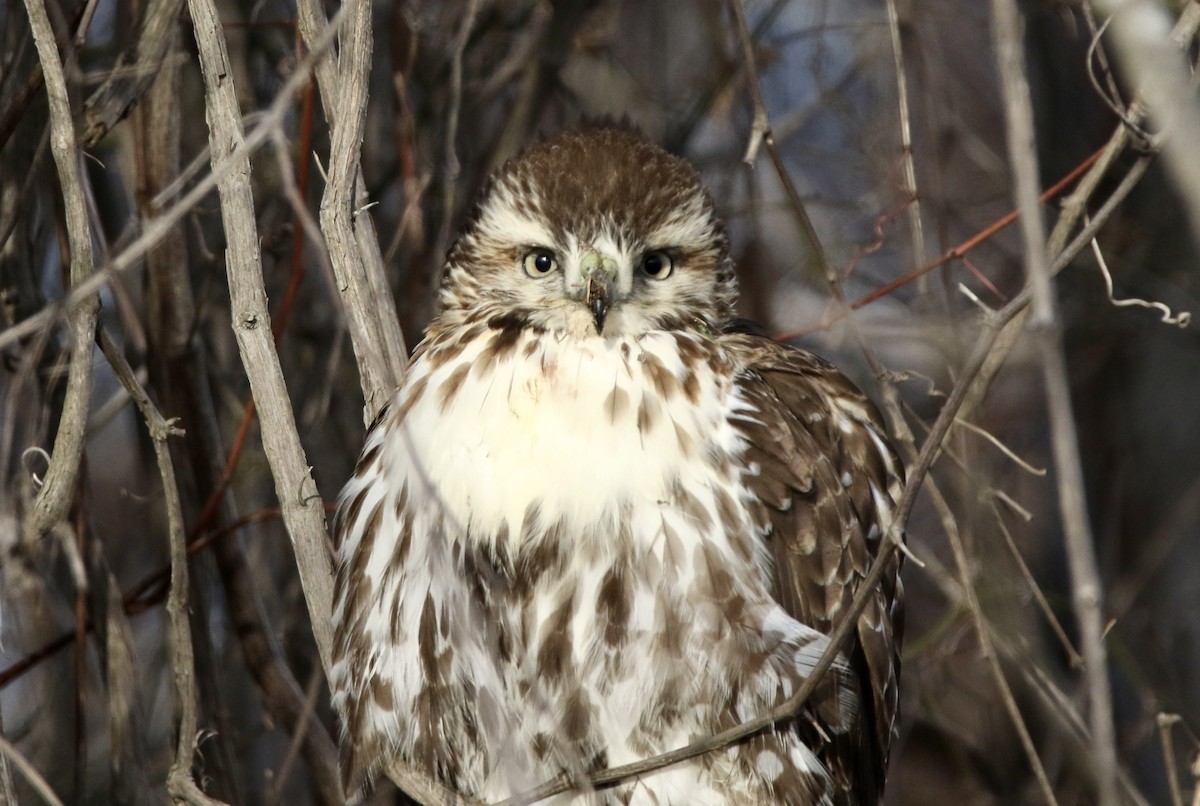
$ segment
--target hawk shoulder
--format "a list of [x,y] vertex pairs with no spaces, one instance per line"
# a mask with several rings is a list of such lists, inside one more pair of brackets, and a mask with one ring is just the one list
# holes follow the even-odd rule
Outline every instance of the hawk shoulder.
[[[744,325],[721,340],[737,359],[739,388],[753,414],[736,418],[747,442],[743,482],[757,503],[757,515],[772,563],[773,595],[789,614],[801,622],[828,634],[869,570],[892,521],[892,509],[903,485],[903,468],[889,442],[881,416],[871,401],[835,366],[809,352],[753,334]],[[863,714],[855,737],[835,738],[823,760],[843,786],[861,791],[861,802],[873,802],[881,790],[890,739],[897,715],[900,635],[902,628],[902,588],[898,577],[899,559],[894,560],[860,616],[848,660],[859,681]]]

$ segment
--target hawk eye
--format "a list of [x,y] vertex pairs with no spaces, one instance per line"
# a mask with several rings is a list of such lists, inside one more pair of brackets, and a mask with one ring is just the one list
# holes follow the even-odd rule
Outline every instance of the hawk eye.
[[538,278],[547,276],[558,268],[558,262],[553,252],[548,249],[532,249],[523,259],[523,267],[528,276]]
[[673,268],[673,259],[664,251],[650,251],[643,256],[641,262],[641,269],[644,274],[652,279],[661,280],[665,279],[671,275]]

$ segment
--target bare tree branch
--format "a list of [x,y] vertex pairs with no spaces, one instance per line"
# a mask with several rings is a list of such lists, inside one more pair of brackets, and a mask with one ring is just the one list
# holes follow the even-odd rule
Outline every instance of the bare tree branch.
[[1181,36],[1181,29],[1194,29],[1200,17],[1200,3],[1187,2],[1173,30],[1169,8],[1151,0],[1096,0],[1095,6],[1112,20],[1111,28],[1118,55],[1162,132],[1163,150],[1170,177],[1178,185],[1181,200],[1190,221],[1194,243],[1200,244],[1200,162],[1196,158],[1195,147],[1200,141],[1200,103],[1191,66],[1183,53],[1191,39],[1191,35]]
[[369,422],[390,396],[398,380],[394,367],[386,362],[382,351],[386,346],[377,331],[371,328],[372,318],[366,312],[377,308],[379,300],[374,299],[354,230],[357,217],[370,215],[367,211],[354,209],[356,182],[361,179],[358,156],[365,123],[368,80],[372,42],[370,2],[354,3],[341,35],[338,63],[340,80],[337,85],[335,112],[328,118],[332,131],[326,190],[320,207],[320,217],[339,288],[347,302],[352,343],[360,370],[365,399],[364,419]]
[[184,434],[174,422],[164,419],[143,388],[121,351],[102,330],[99,335],[99,343],[113,370],[141,412],[150,434],[161,478],[166,506],[171,560],[171,581],[167,607],[170,623],[170,642],[179,714],[179,729],[176,753],[167,782],[167,789],[174,801],[206,806],[219,802],[207,797],[196,783],[191,772],[198,737],[196,693],[194,681],[195,667],[187,609],[188,575],[185,527],[173,463],[167,442],[170,437]]
[[1072,582],[1073,601],[1082,636],[1082,652],[1091,712],[1092,762],[1098,785],[1100,805],[1113,806],[1117,803],[1115,738],[1107,658],[1103,637],[1103,587],[1098,570],[1090,524],[1062,336],[1048,262],[1046,238],[1038,188],[1038,172],[1031,97],[1024,67],[1023,28],[1015,0],[993,0],[992,8],[997,55],[1005,104],[1010,162],[1015,176],[1014,198],[1022,214],[1020,222],[1033,305],[1032,325],[1040,350],[1050,421],[1053,453],[1057,470],[1058,492]]
[[214,0],[188,0],[205,82],[214,175],[227,161],[234,167],[218,181],[227,247],[227,264],[234,332],[262,423],[262,441],[271,468],[285,524],[292,540],[314,634],[323,665],[328,666],[332,641],[329,617],[332,598],[332,568],[327,545],[323,506],[300,444],[291,405],[273,341],[262,273],[255,212],[250,183],[250,169],[223,31]]
[[[386,278],[377,235],[371,218],[359,157],[365,119],[372,37],[370,2],[343,4],[341,14],[351,14],[336,60],[329,55],[317,63],[316,74],[326,118],[332,130],[328,182],[319,214],[347,315],[364,394],[364,422],[370,422],[390,397],[407,363],[407,354],[392,294]],[[299,0],[297,7],[301,34],[310,49],[316,50],[316,43],[330,29],[317,0]]]
[[[73,497],[86,437],[87,414],[91,388],[91,356],[99,302],[96,296],[90,294],[81,298],[70,307],[72,349],[66,396],[49,468],[35,502],[28,528],[35,533],[43,533],[65,517]],[[78,148],[63,67],[43,0],[24,0],[43,71],[50,109],[51,149],[57,166],[64,201],[71,259],[70,278],[72,289],[79,288],[94,272],[92,242],[82,182],[81,153]]]

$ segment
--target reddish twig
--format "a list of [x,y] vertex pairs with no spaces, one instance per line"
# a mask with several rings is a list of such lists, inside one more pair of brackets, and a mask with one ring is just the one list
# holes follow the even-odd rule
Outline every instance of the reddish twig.
[[[782,333],[776,336],[777,341],[787,341],[805,336],[828,328],[842,319],[851,311],[860,309],[890,294],[901,287],[932,271],[964,256],[1018,220],[1021,212],[1013,210],[944,254],[912,270],[848,305],[837,313],[827,317],[810,326]],[[1101,148],[1089,156],[1055,184],[1042,193],[1040,200],[1044,204],[1059,196],[1088,170],[1105,152],[1105,148]]]

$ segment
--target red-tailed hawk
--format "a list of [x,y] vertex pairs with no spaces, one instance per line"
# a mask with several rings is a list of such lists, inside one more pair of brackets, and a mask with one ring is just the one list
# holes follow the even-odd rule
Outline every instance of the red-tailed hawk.
[[[351,790],[396,756],[463,793],[494,802],[564,774],[579,774],[656,755],[762,714],[796,691],[819,658],[888,529],[903,475],[875,408],[842,374],[823,360],[734,326],[735,276],[724,229],[693,168],[623,127],[593,126],[543,142],[501,168],[488,184],[447,259],[439,307],[399,389],[370,430],[354,476],[342,492],[335,524],[336,566],[332,692],[343,727],[343,772]],[[853,640],[793,723],[605,790],[561,796],[557,801],[682,804],[855,804],[879,801],[896,712],[901,588],[894,565],[859,619]]]

